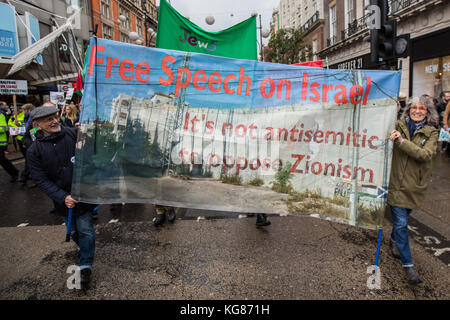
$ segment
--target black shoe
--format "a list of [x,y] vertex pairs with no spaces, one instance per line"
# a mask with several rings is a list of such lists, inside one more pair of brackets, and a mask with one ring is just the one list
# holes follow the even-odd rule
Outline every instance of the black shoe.
[[91,276],[91,269],[89,268],[85,268],[80,271],[80,281],[81,285],[85,285],[89,284]]
[[10,179],[10,181],[11,183],[19,181],[18,180],[18,175],[14,176],[13,175]]
[[27,180],[25,177],[20,177],[17,181],[23,184],[24,186],[26,184]]
[[176,219],[175,208],[173,208],[169,209],[166,213],[168,222],[173,223]]
[[400,259],[401,258],[400,253],[397,246],[393,240],[391,238],[390,240],[390,244],[391,254],[392,254],[394,258]]
[[256,226],[260,227],[265,226],[267,226],[271,224],[271,222],[267,220],[267,215],[265,214],[257,214]]
[[405,273],[406,271],[406,276],[409,284],[418,284],[422,282],[419,277],[417,273],[414,269],[413,267],[404,267]]
[[92,219],[97,220],[98,219],[98,215],[97,211],[93,211],[92,214]]
[[165,218],[166,218],[164,213],[162,214],[156,214],[156,216],[153,220],[154,225],[156,226],[160,226],[164,224],[165,220]]

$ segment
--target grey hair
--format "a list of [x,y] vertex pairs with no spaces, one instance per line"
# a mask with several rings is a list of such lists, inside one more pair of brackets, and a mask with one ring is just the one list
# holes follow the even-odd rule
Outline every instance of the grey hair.
[[409,117],[409,113],[410,109],[413,105],[422,104],[427,108],[427,113],[426,117],[427,121],[427,124],[430,124],[434,126],[438,126],[439,124],[439,114],[438,114],[434,105],[431,99],[422,96],[420,97],[413,97],[409,98],[403,111],[400,118],[401,120],[405,120],[408,115]]
[[22,110],[25,112],[30,112],[35,109],[35,106],[33,104],[29,103],[26,104],[25,103],[22,107]]

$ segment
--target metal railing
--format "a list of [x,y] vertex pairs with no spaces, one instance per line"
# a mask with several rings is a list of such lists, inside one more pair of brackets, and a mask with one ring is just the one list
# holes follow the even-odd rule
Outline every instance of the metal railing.
[[332,37],[327,39],[327,47],[334,45],[337,41],[337,37],[335,36]]
[[430,0],[390,0],[389,3],[389,14],[394,14],[413,6],[417,4],[420,4],[428,2]]
[[366,23],[367,19],[370,15],[371,14],[367,14],[362,17],[353,21],[352,22],[348,24],[348,28],[342,31],[341,32],[342,40],[343,40],[350,37],[354,34],[358,32],[367,28],[367,24]]
[[313,26],[315,22],[319,19],[319,11],[316,11],[312,17],[307,20],[307,22],[301,27],[301,31],[304,33],[306,31],[312,26]]

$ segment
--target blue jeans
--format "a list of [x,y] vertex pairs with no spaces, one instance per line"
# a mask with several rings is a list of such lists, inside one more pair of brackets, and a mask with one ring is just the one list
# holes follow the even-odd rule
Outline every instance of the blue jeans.
[[410,209],[403,208],[391,206],[392,217],[393,221],[393,227],[391,235],[391,238],[397,246],[400,253],[400,257],[403,267],[413,267],[411,252],[409,243],[408,226],[408,218],[412,210]]
[[[92,219],[92,212],[86,212],[85,214],[78,216],[72,216],[71,227],[71,237],[76,244],[79,248],[80,257],[78,265],[81,270],[87,268],[91,268],[94,260],[95,248],[95,232]],[[67,226],[67,217],[63,217],[66,224]]]

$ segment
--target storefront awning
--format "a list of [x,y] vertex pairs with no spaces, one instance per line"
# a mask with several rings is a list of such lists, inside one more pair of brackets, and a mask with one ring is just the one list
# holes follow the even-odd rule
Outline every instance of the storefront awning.
[[57,81],[76,81],[76,79],[78,75],[78,73],[73,73],[71,74],[65,74],[67,75],[53,77],[39,80],[30,82],[29,84],[32,85],[41,85],[46,84]]
[[8,74],[13,65],[13,60],[9,58],[0,58],[0,78],[4,78],[4,76]]
[[54,41],[64,32],[70,28],[72,24],[75,14],[73,14],[66,22],[57,29],[43,38],[39,40],[32,45],[19,52],[19,53],[12,57],[14,63],[6,76],[10,76],[24,68],[29,64],[40,54]]

